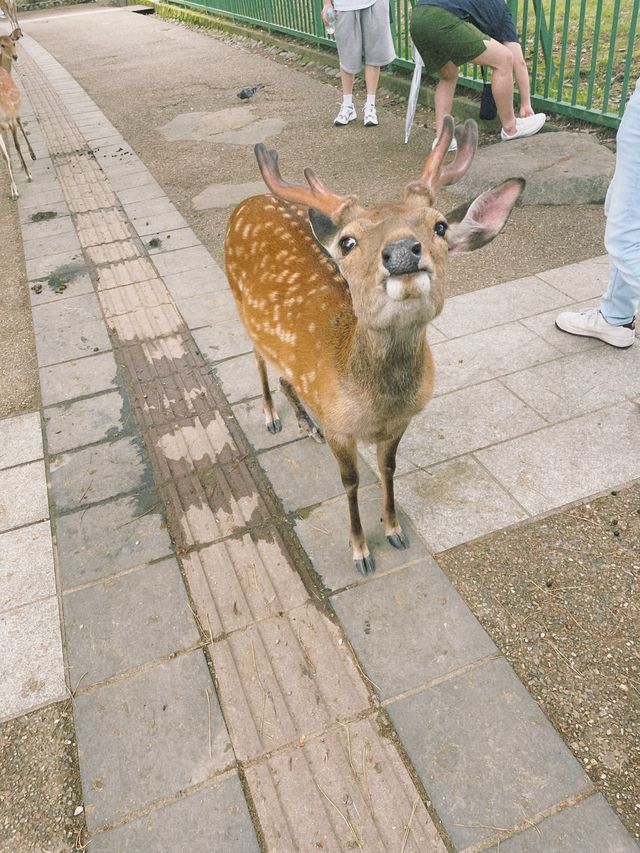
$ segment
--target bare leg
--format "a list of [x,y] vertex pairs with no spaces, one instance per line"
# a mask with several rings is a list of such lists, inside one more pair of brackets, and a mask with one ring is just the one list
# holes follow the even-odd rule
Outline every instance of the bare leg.
[[13,174],[10,159],[2,132],[0,130],[0,153],[4,158],[8,169],[10,180],[10,194],[12,200],[18,200],[19,195]]
[[439,70],[440,80],[435,88],[434,100],[436,124],[436,137],[439,137],[442,131],[444,117],[452,113],[453,102],[458,76],[458,68],[453,62],[449,62]]
[[34,151],[32,147],[29,139],[25,131],[20,117],[17,117],[17,123],[22,133],[26,143],[32,160],[36,160],[37,159]]
[[329,445],[338,463],[342,481],[347,495],[350,519],[350,542],[356,567],[363,576],[375,572],[375,563],[369,551],[363,532],[359,511],[357,494],[359,481],[356,444],[353,439],[345,443],[334,440],[328,439]]
[[396,549],[406,549],[409,545],[409,540],[397,520],[395,507],[393,478],[396,466],[396,451],[402,435],[389,441],[378,443],[376,448],[378,465],[382,480],[384,500],[383,513],[383,522],[387,539]]
[[474,64],[485,65],[493,68],[492,79],[492,90],[496,104],[498,114],[503,128],[507,134],[512,135],[516,130],[515,116],[513,104],[513,96],[514,92],[513,77],[514,66],[512,53],[508,48],[493,39],[485,42],[486,50],[472,61]]
[[281,431],[281,423],[277,414],[269,386],[266,364],[262,356],[254,349],[254,353],[261,382],[263,397],[263,409],[265,416],[266,429],[273,435]]
[[306,434],[318,443],[323,443],[324,441],[321,431],[311,418],[290,383],[281,377],[279,381],[282,391],[289,401],[295,413],[300,430]]
[[343,95],[352,95],[354,81],[355,79],[355,75],[345,71],[341,66],[340,70],[342,89]]
[[505,47],[510,50],[513,58],[514,70],[514,75],[518,88],[520,100],[519,116],[524,117],[535,115],[531,103],[530,84],[528,70],[522,51],[520,44],[516,42],[505,42]]
[[365,65],[364,69],[364,73],[367,95],[372,96],[376,95],[380,74],[380,66]]

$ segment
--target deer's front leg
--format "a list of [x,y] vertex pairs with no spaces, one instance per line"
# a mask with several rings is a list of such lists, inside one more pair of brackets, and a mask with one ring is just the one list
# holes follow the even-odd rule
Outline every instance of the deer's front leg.
[[357,450],[355,440],[339,441],[334,438],[327,440],[339,466],[342,482],[347,495],[350,519],[350,542],[356,567],[362,575],[372,574],[375,570],[375,562],[369,551],[362,528],[358,503],[358,490],[359,478],[357,460]]
[[394,488],[393,479],[396,467],[396,454],[398,446],[404,431],[397,437],[387,441],[378,442],[376,447],[378,464],[383,486],[383,522],[386,536],[391,545],[398,549],[405,549],[409,547],[409,539],[398,522],[395,509]]
[[276,434],[280,432],[282,428],[281,422],[279,418],[272,398],[265,360],[255,348],[254,353],[261,383],[263,398],[263,409],[265,417],[265,425],[270,434]]

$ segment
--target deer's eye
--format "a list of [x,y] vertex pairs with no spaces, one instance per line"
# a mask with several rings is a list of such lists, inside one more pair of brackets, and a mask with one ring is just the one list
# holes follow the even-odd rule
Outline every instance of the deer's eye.
[[356,239],[350,236],[346,236],[341,238],[339,242],[339,246],[344,256],[345,256],[354,249],[357,245]]
[[440,237],[444,237],[446,233],[448,226],[446,222],[438,221],[434,227],[434,233]]

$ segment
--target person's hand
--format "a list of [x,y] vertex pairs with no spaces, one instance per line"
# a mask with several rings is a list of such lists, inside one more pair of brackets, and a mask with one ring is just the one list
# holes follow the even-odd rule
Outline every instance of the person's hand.
[[533,108],[529,105],[527,106],[521,106],[519,112],[519,117],[527,117],[535,115]]
[[324,22],[325,26],[328,24],[327,15],[328,9],[332,8],[332,4],[331,0],[325,0],[322,10],[321,14],[323,22]]

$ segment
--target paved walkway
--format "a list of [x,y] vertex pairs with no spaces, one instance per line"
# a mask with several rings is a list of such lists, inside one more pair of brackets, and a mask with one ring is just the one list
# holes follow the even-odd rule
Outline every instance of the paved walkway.
[[640,477],[637,445],[640,347],[623,353],[557,333],[552,324],[557,309],[595,299],[607,275],[603,258],[453,298],[430,332],[438,368],[438,394],[402,442],[397,491],[413,547],[405,553],[389,548],[378,526],[380,489],[364,461],[363,514],[379,569],[370,580],[356,576],[346,543],[346,510],[337,471],[327,448],[299,438],[292,414],[281,404],[285,430],[275,437],[263,431],[254,365],[223,274],[121,135],[63,68],[31,38],[23,38],[20,68],[29,131],[38,156],[32,185],[19,178],[19,201],[42,387],[43,413],[0,421],[0,647],[0,720],[75,693],[74,714],[91,851],[259,850],[540,851],[632,851],[637,847],[436,564],[433,553]]

